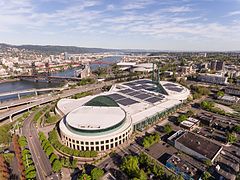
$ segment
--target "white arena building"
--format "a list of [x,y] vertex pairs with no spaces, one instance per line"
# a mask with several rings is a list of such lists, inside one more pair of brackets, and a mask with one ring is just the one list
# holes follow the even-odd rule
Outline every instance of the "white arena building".
[[100,151],[104,151],[112,149],[125,142],[129,139],[133,131],[137,129],[141,130],[148,125],[153,123],[163,117],[168,113],[175,110],[180,107],[190,94],[190,91],[186,88],[176,83],[164,81],[157,83],[147,79],[142,79],[129,82],[121,83],[113,85],[110,91],[102,93],[98,95],[84,97],[79,99],[62,99],[57,103],[56,112],[64,117],[60,122],[59,126],[62,143],[71,148],[84,151],[89,150]]

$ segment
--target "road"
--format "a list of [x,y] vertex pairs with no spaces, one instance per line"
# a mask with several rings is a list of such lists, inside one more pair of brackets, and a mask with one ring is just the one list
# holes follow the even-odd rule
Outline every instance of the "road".
[[50,179],[50,177],[57,180],[60,179],[57,174],[52,174],[52,170],[50,162],[48,158],[43,150],[41,146],[41,144],[38,138],[38,135],[37,130],[32,120],[35,114],[36,113],[32,113],[27,119],[25,119],[23,126],[23,135],[26,136],[31,154],[37,171],[37,179],[41,180]]
[[45,95],[38,98],[38,100],[28,104],[18,107],[13,110],[11,110],[4,112],[0,114],[0,120],[1,122],[2,120],[1,125],[8,123],[11,120],[7,120],[3,121],[3,120],[14,115],[30,109],[37,106],[48,103],[54,101],[58,99],[69,97],[75,94],[83,92],[90,91],[97,89],[99,89],[106,85],[110,85],[114,82],[108,81],[110,82],[101,83],[97,84],[93,84],[82,86],[76,89],[71,89],[63,91],[62,93],[56,94]]

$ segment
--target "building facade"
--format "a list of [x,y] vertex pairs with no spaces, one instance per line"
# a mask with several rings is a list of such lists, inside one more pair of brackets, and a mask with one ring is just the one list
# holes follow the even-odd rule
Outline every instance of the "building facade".
[[[98,95],[88,96],[78,99],[63,99],[58,102],[55,111],[63,117],[59,124],[60,133],[61,139],[63,144],[73,149],[84,151],[106,151],[114,148],[128,141],[133,131],[138,130],[142,130],[146,127],[153,124],[160,119],[166,117],[169,113],[174,112],[184,103],[190,94],[190,91],[186,88],[178,84],[170,82],[161,82],[158,86],[150,80],[143,79],[124,83],[116,84],[111,88],[109,92],[105,92]],[[164,88],[167,94],[163,94],[161,87]]]

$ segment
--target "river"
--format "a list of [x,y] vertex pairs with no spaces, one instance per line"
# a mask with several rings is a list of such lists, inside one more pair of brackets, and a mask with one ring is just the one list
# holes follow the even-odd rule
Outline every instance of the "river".
[[[49,88],[58,87],[62,86],[62,84],[56,83],[38,82],[24,81],[11,81],[13,82],[8,82],[0,83],[0,94],[3,93],[17,91],[25,90],[30,89],[34,89]],[[67,69],[67,70],[55,73],[52,74],[54,75],[66,77],[73,77],[74,75],[74,73],[77,68],[73,68],[71,69]],[[114,62],[112,63],[119,62],[121,59],[121,57],[115,56],[111,57],[108,57],[100,59],[100,61],[109,62]],[[17,95],[12,95],[10,96],[0,97],[0,102],[18,98]],[[99,65],[95,64],[91,64],[90,67],[92,71],[98,68],[99,67],[105,67],[109,65],[104,64]],[[27,94],[25,95],[29,95],[31,94]]]

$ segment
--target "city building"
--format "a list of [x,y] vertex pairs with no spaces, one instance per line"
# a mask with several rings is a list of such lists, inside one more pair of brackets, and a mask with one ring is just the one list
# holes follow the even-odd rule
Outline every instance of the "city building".
[[190,94],[190,92],[187,88],[175,83],[164,81],[157,83],[146,79],[142,79],[113,85],[109,92],[105,92],[98,95],[84,97],[79,99],[61,99],[57,104],[55,111],[63,117],[59,125],[62,142],[64,144],[71,148],[79,150],[86,150],[105,151],[116,147],[126,142],[130,137],[133,131],[138,130],[142,130],[147,126],[166,116],[168,113],[173,112],[180,107]]
[[236,97],[237,96],[233,96],[226,94],[224,94],[224,96],[218,98],[219,101],[225,104],[230,104],[228,105],[232,104],[236,104],[240,102],[240,100],[239,102],[240,98]]
[[216,71],[216,65],[217,61],[215,60],[213,61],[211,61],[210,66],[210,70]]
[[210,69],[214,71],[223,71],[225,66],[225,62],[224,61],[220,61],[214,60],[216,61],[211,61],[210,65]]
[[180,123],[180,127],[184,128],[190,131],[191,131],[198,127],[200,122],[199,120],[191,117],[190,116],[187,120]]
[[121,68],[119,69],[124,71],[125,70],[130,70],[135,64],[136,66],[136,62],[118,62],[117,65],[118,66]]
[[141,64],[137,64],[132,67],[131,71],[134,72],[152,72],[153,70],[153,63],[139,63]]
[[178,136],[174,134],[172,136],[175,138],[169,137],[173,139],[174,139],[174,146],[181,151],[185,152],[185,153],[190,155],[197,159],[201,160],[202,161],[210,160],[213,162],[219,154],[221,152],[222,148],[221,146],[216,144],[205,138],[188,131],[187,131],[183,133],[179,133],[178,131],[179,136]]
[[201,177],[202,171],[200,170],[189,162],[185,160],[184,160],[179,157],[175,155],[173,155],[167,160],[166,164],[166,168],[167,167],[172,170],[177,174],[181,174],[185,180],[189,180],[198,179]]
[[76,70],[75,71],[75,75],[76,77],[85,78],[89,77],[91,73],[91,71],[89,63],[84,63],[80,69]]
[[228,78],[222,75],[218,74],[199,74],[198,79],[199,81],[215,84],[226,85],[227,83]]
[[225,62],[223,61],[217,61],[216,64],[216,71],[223,71],[225,66]]
[[201,124],[203,124],[207,126],[211,126],[216,122],[216,118],[210,114],[206,114],[201,113],[197,115],[199,116],[198,117],[200,120]]
[[189,66],[179,66],[177,70],[178,70],[178,71],[181,76],[188,75],[195,73],[196,73],[196,70],[194,69],[193,68],[191,65]]
[[229,86],[225,87],[225,93],[228,94],[238,96],[240,96],[240,87],[238,86]]

